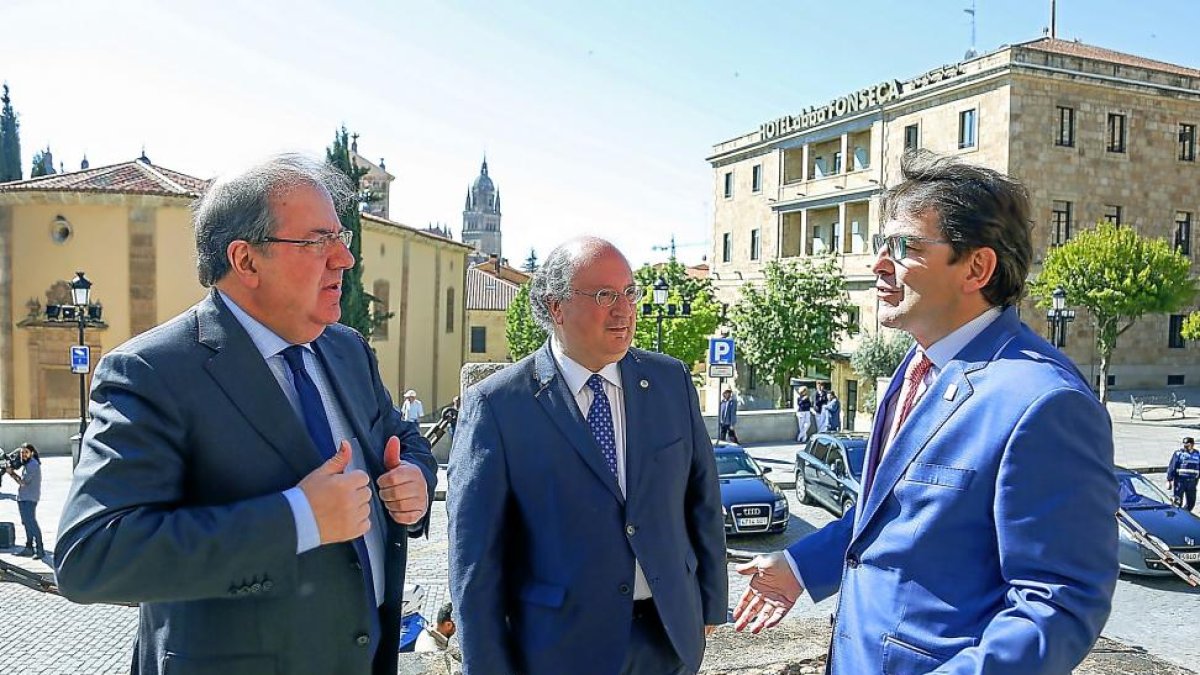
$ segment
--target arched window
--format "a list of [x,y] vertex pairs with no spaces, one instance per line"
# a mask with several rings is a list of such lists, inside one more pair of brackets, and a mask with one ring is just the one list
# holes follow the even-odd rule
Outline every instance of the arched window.
[[455,323],[454,319],[455,313],[455,288],[448,288],[446,294],[446,310],[445,333],[453,333]]

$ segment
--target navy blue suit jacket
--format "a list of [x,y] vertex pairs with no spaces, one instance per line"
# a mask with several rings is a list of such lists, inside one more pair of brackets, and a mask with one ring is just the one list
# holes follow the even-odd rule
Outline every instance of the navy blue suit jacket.
[[[947,364],[916,406],[883,457],[869,492],[845,516],[788,548],[814,601],[841,591],[832,650],[832,670],[835,675],[870,673],[973,673],[1006,674],[1069,673],[1087,654],[1107,620],[1118,571],[1116,513],[1118,502],[1110,418],[1069,360],[1020,322],[1011,306]],[[868,451],[874,457],[883,434],[883,413],[878,413]],[[895,376],[879,407],[894,404],[903,378]],[[911,353],[896,372],[904,373]]]
[[699,411],[697,394],[688,370],[676,359],[632,348],[620,362],[626,432],[627,497],[623,496],[554,360],[548,343],[536,352],[466,391],[449,470],[450,581],[467,675],[500,674],[613,675],[619,671],[629,643],[636,558],[645,573],[668,636],[685,665],[698,670],[704,651],[703,625],[725,623],[728,606],[723,520],[714,454]]

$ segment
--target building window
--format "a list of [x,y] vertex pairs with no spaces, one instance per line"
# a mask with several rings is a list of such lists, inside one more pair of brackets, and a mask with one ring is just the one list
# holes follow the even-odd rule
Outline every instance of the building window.
[[833,162],[832,173],[835,175],[842,173],[843,163],[843,157],[841,151],[835,151],[833,157]]
[[835,222],[830,225],[830,253],[841,253],[841,230],[840,223]]
[[904,128],[904,148],[906,151],[918,149],[920,147],[919,138],[919,128],[917,124],[914,124],[908,125]]
[[1190,256],[1191,225],[1192,213],[1190,212],[1178,211],[1175,217],[1174,249],[1185,256]]
[[976,143],[976,109],[961,111],[959,115],[959,124],[958,147],[961,149],[975,147]]
[[1174,349],[1185,348],[1185,342],[1182,333],[1182,329],[1186,315],[1169,315],[1168,340],[1168,347]]
[[1057,131],[1055,141],[1055,145],[1065,147],[1074,147],[1075,143],[1075,117],[1073,108],[1059,106],[1057,109]]
[[731,262],[732,252],[732,237],[731,233],[724,233],[722,236],[722,262],[727,263]]
[[390,288],[390,281],[381,279],[374,281],[371,300],[372,306],[372,322],[374,326],[372,332],[372,337],[381,340],[388,340],[388,320],[379,320],[388,315]]
[[486,327],[482,326],[472,326],[470,329],[470,352],[477,354],[486,352],[487,348],[487,334]]
[[762,164],[757,164],[752,167],[752,192],[757,193],[761,192],[762,188]]
[[860,331],[860,312],[859,308],[852,308],[848,310],[847,315],[848,333],[852,335],[858,334]]
[[751,238],[750,245],[750,260],[759,260],[761,251],[760,229],[756,228],[750,231]]
[[1071,236],[1072,203],[1068,201],[1053,200],[1052,205],[1052,239],[1051,244],[1055,246],[1061,245],[1067,242]]
[[445,332],[450,333],[454,332],[455,300],[455,288],[448,288],[446,294],[446,309]]
[[1194,162],[1196,157],[1196,125],[1181,123],[1179,126],[1179,159],[1184,161]]
[[1181,386],[1185,384],[1185,375],[1181,374],[1176,374],[1172,375],[1167,375],[1167,386]]
[[1113,113],[1109,113],[1107,120],[1107,151],[1113,153],[1126,153],[1126,116],[1123,114]]
[[733,194],[733,172],[726,172],[724,175],[724,183],[723,194],[725,198],[731,198]]
[[1122,221],[1122,207],[1119,205],[1104,205],[1103,221],[1104,220],[1115,225],[1120,225]]

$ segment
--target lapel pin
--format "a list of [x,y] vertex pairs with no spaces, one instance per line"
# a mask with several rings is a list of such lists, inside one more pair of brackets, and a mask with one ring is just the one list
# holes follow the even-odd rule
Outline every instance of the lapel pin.
[[643,379],[641,380],[640,380],[639,384],[642,389],[648,389],[649,387],[649,383],[647,380]]
[[948,401],[953,401],[956,395],[958,389],[957,385],[952,383],[953,384],[949,384],[944,394],[944,399]]

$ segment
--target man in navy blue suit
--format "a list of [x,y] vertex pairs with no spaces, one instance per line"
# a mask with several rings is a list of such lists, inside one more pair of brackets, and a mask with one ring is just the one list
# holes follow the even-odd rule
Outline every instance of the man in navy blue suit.
[[448,498],[451,595],[457,609],[465,674],[671,675],[698,671],[710,628],[725,621],[728,606],[722,509],[714,457],[688,367],[674,358],[631,348],[641,291],[624,256],[605,240],[583,237],[554,249],[530,284],[533,315],[551,336],[542,349],[465,391],[449,474]]
[[754,577],[735,611],[736,627],[758,631],[778,623],[806,588],[815,601],[840,591],[828,669],[835,675],[869,673],[1069,673],[1087,654],[1108,618],[1117,574],[1117,485],[1112,476],[1113,446],[1110,419],[1070,360],[1020,322],[1014,306],[1023,295],[1032,257],[1030,206],[1024,187],[999,173],[923,152],[904,157],[904,181],[886,195],[883,234],[876,235],[874,264],[880,323],[912,334],[916,342],[882,397],[869,445],[861,500],[845,516],[783,551],[748,562],[738,570]]

